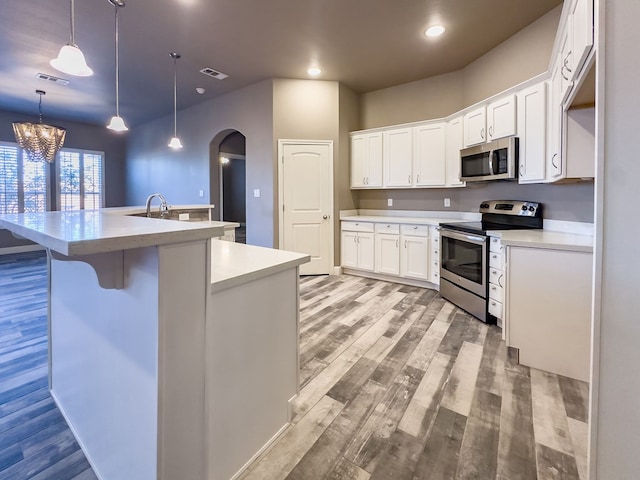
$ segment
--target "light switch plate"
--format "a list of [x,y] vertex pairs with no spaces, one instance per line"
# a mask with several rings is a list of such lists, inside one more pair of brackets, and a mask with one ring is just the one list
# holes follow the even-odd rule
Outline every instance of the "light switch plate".
[[188,212],[184,213],[179,213],[179,220],[182,221],[188,221],[190,217]]
[[204,197],[204,191],[205,190],[201,189],[199,191],[199,197],[202,197],[200,198]]
[[448,207],[452,206],[450,204],[450,198],[444,198],[444,207]]
[[253,195],[255,198],[259,198],[260,196],[260,189],[254,189],[253,191]]
[[393,205],[393,200],[392,198],[388,198],[387,201],[387,206],[392,207]]

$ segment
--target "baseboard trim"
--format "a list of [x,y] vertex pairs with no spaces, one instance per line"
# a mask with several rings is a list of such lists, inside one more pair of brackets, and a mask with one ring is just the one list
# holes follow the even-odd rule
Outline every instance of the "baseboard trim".
[[342,274],[352,275],[390,282],[431,289],[439,291],[439,285],[426,281],[417,280],[389,275],[381,274],[374,272],[360,270],[347,268],[342,268]]
[[51,388],[50,393],[57,407],[61,413],[65,421],[72,433],[77,442],[80,447],[98,480],[103,480],[103,478],[100,474],[95,464],[92,460],[81,439],[77,433],[74,427],[66,413],[64,409],[59,402],[55,393]]
[[45,248],[37,244],[32,245],[26,245],[10,247],[0,247],[0,255],[3,255],[19,253],[25,253],[35,251],[45,250]]
[[250,458],[229,480],[236,480],[240,478],[254,462],[260,458],[264,453],[292,427],[292,423],[287,423]]

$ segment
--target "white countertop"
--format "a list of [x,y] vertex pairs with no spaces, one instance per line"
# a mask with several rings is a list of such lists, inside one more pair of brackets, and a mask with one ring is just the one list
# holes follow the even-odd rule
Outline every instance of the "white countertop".
[[426,217],[403,217],[381,216],[359,215],[355,215],[353,216],[343,216],[339,219],[342,221],[367,222],[377,223],[400,224],[427,225],[438,225],[442,223],[457,222],[464,221],[459,218]]
[[51,212],[12,214],[0,216],[0,227],[66,256],[94,254],[157,245],[185,242],[224,235],[224,225],[220,222],[186,222],[121,215],[112,215],[99,211],[73,211],[61,212]]
[[498,230],[488,232],[489,235],[499,237],[503,246],[514,246],[536,248],[540,248],[586,252],[593,252],[594,237],[589,235],[582,235],[563,232],[544,230]]
[[219,291],[289,269],[310,261],[310,255],[236,243],[213,239],[211,243],[211,276],[212,292]]

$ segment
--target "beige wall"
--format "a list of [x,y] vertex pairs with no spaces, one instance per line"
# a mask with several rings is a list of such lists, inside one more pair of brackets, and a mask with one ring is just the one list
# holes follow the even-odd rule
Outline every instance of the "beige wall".
[[465,107],[471,105],[547,71],[559,22],[562,9],[561,5],[546,14],[481,57],[467,66],[461,71],[462,83],[462,102]]
[[463,108],[462,95],[462,81],[461,72],[458,71],[367,93],[361,95],[361,123],[359,129],[365,129],[423,120],[433,118],[441,118]]

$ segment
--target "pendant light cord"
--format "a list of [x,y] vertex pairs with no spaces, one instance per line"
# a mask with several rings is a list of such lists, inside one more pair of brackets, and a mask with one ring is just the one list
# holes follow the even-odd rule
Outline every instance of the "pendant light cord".
[[178,56],[174,56],[174,137],[177,137],[177,60]]
[[43,94],[38,92],[39,96],[39,123],[42,124],[42,96]]
[[75,15],[74,0],[70,0],[70,10],[71,8],[70,17],[70,24],[71,22],[70,29],[71,35],[70,40],[72,45],[75,45]]
[[115,52],[116,70],[115,68],[116,76],[116,116],[120,117],[119,112],[119,34],[118,11],[118,4],[115,7]]

